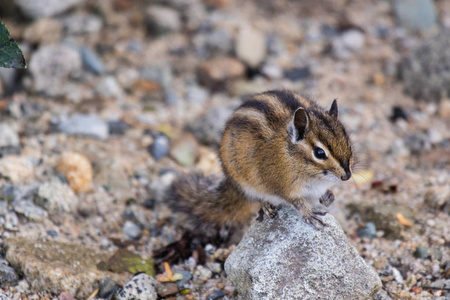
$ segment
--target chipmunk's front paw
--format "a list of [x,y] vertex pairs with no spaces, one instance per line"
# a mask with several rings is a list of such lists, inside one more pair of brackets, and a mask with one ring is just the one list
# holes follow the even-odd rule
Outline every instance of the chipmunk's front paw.
[[328,213],[324,211],[310,211],[309,214],[303,216],[306,223],[313,225],[317,230],[319,230],[324,229],[322,228],[328,225],[320,218],[326,214]]
[[278,211],[280,208],[279,206],[275,206],[271,204],[267,203],[263,203],[262,206],[258,212],[258,217],[255,219],[260,222],[263,221],[264,217],[264,215],[268,215],[272,219],[278,216]]
[[325,206],[328,207],[335,201],[335,197],[333,193],[329,190],[326,191],[326,192],[319,200],[320,203]]

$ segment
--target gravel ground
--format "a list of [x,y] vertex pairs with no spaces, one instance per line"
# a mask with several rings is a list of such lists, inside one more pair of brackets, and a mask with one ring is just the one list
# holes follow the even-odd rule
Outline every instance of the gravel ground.
[[[448,37],[450,29],[450,3],[443,1],[409,1],[410,9],[401,8],[401,1],[290,1],[284,0],[260,3],[256,1],[210,0],[131,1],[121,0],[55,2],[44,0],[17,0],[0,3],[0,17],[22,49],[28,63],[28,70],[0,69],[0,299],[84,299],[96,291],[100,279],[109,277],[124,285],[138,269],[113,269],[110,257],[123,248],[145,260],[153,257],[152,253],[183,237],[186,225],[183,216],[173,213],[162,200],[164,189],[178,172],[200,172],[212,174],[220,170],[216,151],[223,123],[244,96],[269,89],[290,89],[308,95],[326,107],[338,98],[341,119],[350,133],[358,155],[358,164],[351,182],[335,188],[336,201],[330,209],[359,253],[380,274],[385,292],[393,299],[449,299],[450,291],[450,102],[446,68],[441,66],[450,52],[444,43],[434,41],[435,36]],[[233,285],[223,271],[223,262],[239,240],[239,235],[231,244],[200,247],[170,265],[178,284],[164,283],[157,288],[158,297],[168,299],[237,299]],[[41,262],[43,254],[8,253],[7,248],[23,244],[17,238],[25,239],[33,249],[44,243],[43,249],[65,249],[65,243],[75,243],[104,259],[105,269],[91,264],[73,272],[64,256],[48,258],[64,272],[97,273],[95,277],[77,276],[78,288],[72,290],[61,282],[58,288],[55,274]],[[165,270],[158,261],[155,276]],[[100,292],[106,298],[108,289],[101,285]]]

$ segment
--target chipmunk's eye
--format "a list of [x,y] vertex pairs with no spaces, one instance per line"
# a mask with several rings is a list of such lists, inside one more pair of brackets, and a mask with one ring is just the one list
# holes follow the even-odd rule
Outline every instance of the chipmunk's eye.
[[322,160],[326,160],[327,158],[327,157],[324,150],[322,148],[316,147],[314,149],[314,153],[315,157]]

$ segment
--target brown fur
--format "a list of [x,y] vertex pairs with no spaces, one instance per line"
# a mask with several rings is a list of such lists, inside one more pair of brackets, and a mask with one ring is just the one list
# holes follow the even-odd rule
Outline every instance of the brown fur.
[[[251,199],[244,190],[248,187],[260,194],[269,195],[278,197],[302,210],[305,216],[309,216],[312,211],[304,205],[304,199],[296,196],[297,190],[301,192],[310,188],[311,182],[323,180],[328,173],[340,178],[351,172],[353,157],[351,146],[344,128],[337,118],[337,104],[333,103],[333,109],[329,112],[320,107],[313,101],[288,91],[272,91],[253,96],[242,104],[229,119],[226,125],[220,147],[220,157],[225,177],[221,179],[196,175],[179,178],[173,185],[170,196],[176,208],[189,214],[200,224],[210,224],[220,226],[245,222],[254,211],[254,200],[266,201],[262,199]],[[311,154],[318,141],[329,151],[329,158],[325,161],[318,161]],[[297,129],[301,129],[302,122],[307,122],[305,134],[299,143],[293,143],[292,138]],[[294,122],[294,115],[298,121]]]

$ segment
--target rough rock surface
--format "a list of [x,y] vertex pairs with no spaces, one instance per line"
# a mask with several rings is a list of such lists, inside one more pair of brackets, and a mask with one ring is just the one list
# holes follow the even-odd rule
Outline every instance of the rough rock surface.
[[381,281],[373,269],[364,262],[353,246],[351,246],[337,221],[329,214],[322,218],[327,225],[321,231],[304,222],[301,216],[295,209],[285,206],[278,213],[278,217],[273,219],[266,217],[263,222],[255,222],[249,229],[240,243],[225,262],[225,270],[228,276],[234,283],[240,295],[245,299],[365,299],[374,295],[381,287]]
[[124,285],[123,289],[119,291],[116,295],[116,299],[121,300],[129,299],[138,300],[157,300],[157,294],[156,289],[154,285],[158,285],[157,284],[156,280],[150,276],[144,273],[140,273],[135,275],[131,280]]
[[5,242],[7,248],[6,259],[18,273],[23,274],[24,278],[30,283],[32,290],[39,291],[46,291],[54,293],[58,293],[65,291],[78,298],[85,299],[92,293],[93,287],[97,286],[101,279],[107,276],[115,280],[122,280],[125,278],[110,272],[104,272],[97,269],[96,265],[101,261],[105,261],[108,257],[107,253],[99,252],[80,244],[68,244],[55,241],[48,242],[32,241],[21,238],[7,239]]

